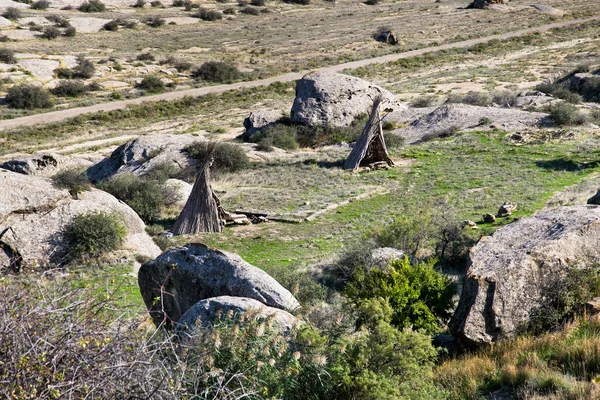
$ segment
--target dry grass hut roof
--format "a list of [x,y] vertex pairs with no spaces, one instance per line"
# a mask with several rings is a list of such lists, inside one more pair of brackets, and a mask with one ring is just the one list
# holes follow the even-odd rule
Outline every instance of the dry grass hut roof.
[[383,98],[379,96],[374,99],[372,110],[364,129],[344,164],[344,169],[357,170],[360,166],[378,162],[384,162],[391,166],[395,165],[388,154],[383,135],[383,131],[380,118],[379,107]]
[[175,235],[190,234],[194,234],[202,232],[222,232],[224,223],[222,216],[222,209],[218,198],[213,191],[210,182],[210,168],[212,164],[212,154],[215,147],[215,143],[209,143],[205,159],[197,172],[194,184],[190,195],[184,207],[171,231]]

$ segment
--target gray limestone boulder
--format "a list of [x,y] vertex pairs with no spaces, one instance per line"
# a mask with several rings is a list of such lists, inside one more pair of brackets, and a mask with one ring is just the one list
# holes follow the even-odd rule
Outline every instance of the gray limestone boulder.
[[300,305],[293,295],[268,274],[260,269],[249,264],[237,255],[213,249],[201,244],[188,244],[167,251],[154,260],[143,264],[138,275],[140,291],[154,321],[158,325],[164,321],[168,328],[179,320],[188,309],[201,300],[214,297],[225,296],[244,297],[254,299],[268,306],[290,311],[297,309]]
[[395,260],[402,260],[405,256],[405,252],[394,248],[386,247],[381,248],[377,248],[373,249],[371,253],[371,257],[375,266],[379,268],[385,268],[391,262]]
[[22,174],[0,169],[0,190],[3,194],[0,198],[0,233],[4,233],[0,239],[4,253],[0,259],[0,267],[13,266],[17,263],[21,265],[46,265],[52,263],[60,264],[65,261],[66,249],[63,233],[64,228],[78,215],[94,211],[115,212],[122,218],[127,232],[123,248],[137,254],[153,258],[160,254],[160,250],[145,231],[145,224],[131,208],[108,193],[97,190],[82,192],[76,200],[65,190],[56,189],[49,180],[45,178]]
[[120,173],[132,173],[138,175],[142,175],[159,165],[166,164],[178,170],[182,170],[192,165],[193,161],[181,151],[187,146],[199,140],[195,137],[190,135],[157,134],[141,136],[118,147],[110,156],[88,168],[87,175],[92,182],[102,181]]
[[214,322],[220,319],[239,320],[240,316],[262,322],[266,320],[270,322],[284,333],[289,333],[298,319],[286,311],[273,307],[269,307],[254,299],[242,297],[222,296],[202,300],[196,303],[183,314],[179,320],[176,328],[180,332],[187,331],[191,331],[197,326],[202,326],[206,328],[210,328]]
[[572,206],[545,211],[533,216],[522,219],[498,230],[491,237],[485,237],[470,251],[466,279],[458,306],[449,326],[451,331],[464,346],[488,345],[496,341],[513,338],[525,328],[535,313],[544,303],[546,289],[555,286],[570,268],[584,268],[600,260],[600,206]]
[[17,158],[0,164],[0,168],[19,173],[28,175],[49,176],[53,175],[63,169],[77,167],[89,167],[92,163],[86,160],[67,157],[53,153],[41,153],[35,155]]
[[251,112],[249,116],[244,119],[243,123],[245,130],[243,134],[244,141],[257,133],[281,120],[282,116],[279,111],[266,109]]
[[384,99],[380,110],[390,109],[396,111],[408,108],[397,101],[392,93],[376,85],[359,78],[336,73],[322,72],[313,72],[306,75],[296,83],[296,95],[291,112],[291,120],[300,123],[311,126],[331,125],[337,127],[349,126],[359,115],[369,112],[376,96],[382,95]]

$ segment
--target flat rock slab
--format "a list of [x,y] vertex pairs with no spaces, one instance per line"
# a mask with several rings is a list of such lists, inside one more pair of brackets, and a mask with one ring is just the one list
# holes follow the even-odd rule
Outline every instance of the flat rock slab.
[[[404,137],[408,143],[417,143],[432,135],[439,134],[451,128],[463,130],[488,128],[492,125],[507,131],[511,131],[534,127],[543,122],[547,114],[527,111],[511,108],[489,107],[482,107],[456,103],[442,105],[434,109],[415,109],[415,117],[422,111],[431,111],[419,116],[410,122],[406,128],[394,130],[393,133]],[[391,113],[385,120],[395,120],[399,123],[406,123],[406,117],[411,117],[410,112]],[[483,119],[491,121],[481,124]]]
[[60,66],[59,62],[55,60],[41,59],[23,59],[19,61],[19,65],[28,70],[37,78],[43,81],[48,81],[54,79],[54,70]]
[[97,32],[103,29],[105,24],[111,21],[110,19],[106,19],[91,17],[73,17],[75,18],[70,18],[70,22],[73,27],[75,27],[78,33],[90,33]]
[[168,17],[170,18],[165,18],[166,23],[168,24],[172,22],[173,22],[177,25],[186,25],[199,23],[200,20],[198,18],[186,17]]
[[237,255],[209,248],[200,244],[188,244],[188,245],[166,251],[155,260],[144,264],[139,270],[138,279],[141,294],[156,325],[165,323],[167,327],[173,326],[187,310],[199,301],[213,297],[225,296],[244,297],[254,299],[267,306],[292,311],[301,306],[291,293],[265,272],[249,264]]
[[37,38],[40,33],[40,32],[31,31],[27,30],[16,30],[12,29],[10,30],[4,30],[3,29],[2,34],[12,40],[26,40],[33,39]]
[[570,268],[591,266],[600,260],[600,206],[573,206],[549,210],[520,220],[497,230],[492,236],[484,238],[470,251],[466,279],[458,306],[449,326],[452,333],[467,347],[487,345],[499,340],[515,338],[530,321],[535,312],[543,303],[547,288],[554,286]]
[[531,6],[542,13],[550,15],[562,16],[565,12],[561,10],[548,5],[532,4],[531,5]]
[[[13,24],[13,22],[4,17],[1,17],[0,15],[0,27],[7,27]],[[1,8],[1,4],[0,6]]]

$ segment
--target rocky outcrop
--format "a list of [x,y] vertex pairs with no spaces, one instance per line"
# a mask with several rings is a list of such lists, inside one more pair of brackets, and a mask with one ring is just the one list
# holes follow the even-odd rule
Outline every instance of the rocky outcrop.
[[215,321],[221,319],[239,320],[242,315],[246,318],[250,317],[254,320],[263,321],[268,320],[275,326],[285,333],[289,332],[297,321],[296,317],[286,311],[276,308],[266,306],[260,302],[251,298],[224,296],[220,296],[199,301],[186,311],[179,320],[176,328],[180,332],[193,330],[199,324],[206,328],[210,328]]
[[199,301],[213,297],[228,296],[251,298],[271,307],[292,311],[300,307],[294,296],[267,273],[249,264],[237,255],[209,248],[200,244],[189,244],[185,246],[169,250],[154,260],[142,265],[138,275],[140,291],[154,321],[157,325],[163,322],[169,327],[179,320],[186,311]]
[[493,8],[504,5],[508,3],[508,0],[475,0],[466,8],[484,9],[488,9]]
[[348,126],[360,115],[368,113],[376,96],[383,95],[381,110],[391,109],[396,111],[407,107],[396,100],[392,93],[378,86],[359,78],[336,73],[320,72],[314,72],[306,75],[296,83],[296,95],[291,112],[292,121],[312,126],[329,125],[339,127]]
[[159,134],[141,136],[126,143],[120,146],[107,158],[92,166],[87,170],[87,174],[92,182],[96,182],[104,180],[118,173],[130,173],[141,175],[151,170],[159,165],[166,164],[177,170],[181,170],[194,163],[181,151],[187,146],[199,140],[191,135],[175,135]]
[[371,253],[371,257],[373,261],[374,266],[380,268],[384,268],[391,262],[397,260],[402,260],[405,256],[405,252],[394,248],[384,247],[382,248],[377,248],[373,249]]
[[[421,109],[429,112],[427,114],[421,115],[411,121],[407,127],[392,131],[393,133],[404,137],[407,143],[416,143],[437,136],[442,137],[453,130],[469,130],[493,127],[507,131],[520,130],[537,126],[545,121],[547,114],[506,108],[492,107],[483,107],[457,103],[449,103],[432,110],[428,109]],[[386,115],[383,121],[394,121],[400,124],[406,124],[406,113],[402,112]]]
[[[0,232],[5,232],[0,240],[5,248],[21,257],[19,263],[25,265],[43,265],[64,262],[66,250],[62,231],[77,215],[94,211],[115,212],[121,216],[127,229],[127,235],[123,247],[135,253],[152,258],[160,254],[160,250],[146,233],[144,223],[132,209],[108,193],[97,190],[86,191],[80,194],[77,199],[73,199],[67,191],[54,188],[49,179],[16,173],[0,169],[0,188],[3,194],[0,198]],[[14,256],[6,256],[2,264],[2,268],[15,263]]]
[[260,132],[267,127],[274,125],[277,121],[281,120],[282,116],[279,111],[273,110],[264,109],[251,112],[249,116],[244,119],[243,124],[245,130],[243,134],[243,139],[246,140],[252,136]]
[[490,237],[483,237],[469,254],[469,265],[459,304],[450,323],[450,330],[464,346],[476,346],[514,337],[529,323],[530,319],[544,302],[546,289],[555,285],[569,268],[584,267],[600,259],[600,206],[572,206],[546,211],[531,217],[524,218],[498,230]]
[[379,42],[386,43],[391,45],[395,45],[398,43],[398,39],[394,32],[393,32],[389,30],[385,30],[385,31],[378,32],[375,36],[375,40]]
[[53,153],[41,153],[35,155],[14,159],[0,164],[0,168],[19,173],[29,175],[50,176],[58,172],[62,169],[76,167],[87,167],[91,165],[91,162],[81,159],[75,159],[57,154]]

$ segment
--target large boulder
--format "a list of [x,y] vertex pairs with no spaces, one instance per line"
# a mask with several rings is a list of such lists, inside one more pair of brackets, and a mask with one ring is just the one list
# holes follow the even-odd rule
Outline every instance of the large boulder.
[[297,321],[296,317],[286,311],[273,307],[269,307],[254,299],[242,297],[220,296],[199,301],[186,311],[179,320],[177,326],[177,331],[192,331],[199,324],[206,328],[210,328],[216,320],[228,318],[229,317],[234,320],[242,316],[260,321],[269,320],[277,327],[285,333],[289,332]]
[[20,255],[18,263],[22,265],[44,265],[52,263],[60,264],[65,260],[66,248],[64,241],[63,230],[77,215],[94,211],[115,212],[121,216],[127,229],[124,248],[140,255],[153,258],[160,254],[160,250],[145,232],[145,224],[131,208],[108,193],[97,190],[82,192],[76,200],[65,190],[56,189],[48,179],[22,174],[0,169],[0,189],[3,194],[0,198],[0,232],[4,233],[0,239],[5,255],[0,264],[1,268],[17,262],[16,257]]
[[53,153],[39,153],[39,154],[17,158],[0,164],[0,168],[19,173],[29,175],[49,176],[58,172],[62,169],[74,167],[87,167],[91,165],[91,162],[83,159],[77,159]]
[[96,182],[104,180],[118,173],[132,173],[140,175],[150,171],[158,165],[167,164],[178,170],[186,169],[194,162],[181,151],[187,146],[199,140],[191,135],[157,134],[141,136],[120,146],[107,158],[92,166],[87,170],[87,174],[92,182]]
[[312,126],[318,126],[329,125],[339,127],[348,126],[360,115],[369,112],[375,97],[379,95],[383,95],[381,110],[390,109],[397,111],[408,108],[397,101],[392,93],[378,86],[359,78],[336,73],[320,72],[314,72],[306,75],[296,83],[296,95],[291,112],[292,121]]
[[172,249],[167,251],[154,260],[142,265],[138,275],[140,291],[154,321],[157,325],[165,321],[167,327],[172,326],[188,309],[201,300],[214,297],[224,296],[245,297],[257,300],[268,306],[290,311],[301,307],[295,297],[267,273],[249,264],[237,255],[213,249],[201,244],[189,244],[182,247]]
[[469,254],[469,264],[460,300],[449,327],[451,331],[463,345],[468,347],[488,344],[500,340],[513,338],[526,327],[533,315],[544,303],[546,289],[555,285],[568,269],[585,267],[589,264],[600,260],[600,206],[573,206],[550,210],[520,220],[496,231],[492,236],[482,238]]
[[245,130],[243,134],[244,141],[257,133],[268,127],[273,125],[282,118],[281,112],[275,110],[264,109],[251,112],[249,116],[244,119],[243,124]]

